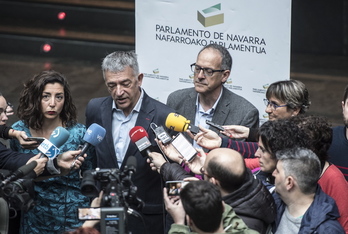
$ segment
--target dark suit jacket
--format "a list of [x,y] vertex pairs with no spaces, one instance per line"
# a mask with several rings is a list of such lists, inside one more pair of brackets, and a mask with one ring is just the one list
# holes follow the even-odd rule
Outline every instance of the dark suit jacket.
[[[216,109],[211,122],[221,125],[242,125],[251,128],[258,128],[259,122],[259,113],[255,106],[248,101],[244,98],[228,90],[227,88],[223,87],[223,92],[221,97],[216,107]],[[180,114],[190,120],[193,125],[195,121],[196,109],[196,103],[197,93],[194,88],[188,88],[175,91],[168,96],[167,103],[168,106],[174,109]],[[209,128],[219,134],[219,130],[215,128],[211,127]]]
[[[136,171],[132,178],[134,185],[138,188],[137,195],[146,203],[142,211],[148,233],[163,233],[163,217],[164,211],[162,190],[163,192],[163,185],[161,177],[156,171],[152,171],[149,165],[146,161],[146,157],[142,156],[137,147],[132,141],[131,141],[120,169],[123,169],[127,161],[128,157],[132,155],[136,157],[137,161],[137,166]],[[114,147],[112,133],[112,104],[113,100],[110,96],[90,100],[86,109],[86,126],[89,127],[92,123],[96,123],[102,126],[106,129],[106,135],[103,141],[96,146],[97,162],[97,166],[101,168],[118,168]],[[162,103],[151,98],[145,92],[143,101],[135,126],[143,126],[148,133],[152,146],[156,146],[154,134],[150,127],[150,123],[165,126],[165,121],[169,113],[174,112],[173,110]],[[135,233],[144,233],[144,224],[131,218],[128,228]]]
[[16,170],[20,167],[26,164],[29,159],[34,156],[36,156],[33,154],[25,154],[16,152],[10,149],[6,148],[6,146],[1,143],[0,144],[0,169],[15,170]]

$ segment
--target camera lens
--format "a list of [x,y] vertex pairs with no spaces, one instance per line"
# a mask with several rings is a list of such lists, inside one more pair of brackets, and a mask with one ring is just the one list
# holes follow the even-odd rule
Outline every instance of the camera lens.
[[81,190],[82,194],[88,197],[95,197],[99,196],[99,191],[96,185],[95,184],[94,176],[92,172],[92,170],[88,170],[84,172],[83,177],[81,184]]

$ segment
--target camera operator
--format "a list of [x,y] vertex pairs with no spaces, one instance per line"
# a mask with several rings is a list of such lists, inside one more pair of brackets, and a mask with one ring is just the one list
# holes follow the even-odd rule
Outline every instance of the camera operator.
[[[99,194],[99,197],[94,198],[92,202],[91,203],[91,207],[100,207],[101,202],[103,197],[103,192],[102,190]],[[86,220],[82,226],[84,228],[88,227],[92,227],[95,228],[100,222],[100,220],[87,220],[87,222]]]
[[[192,181],[186,185],[180,192],[180,198],[177,196],[168,196],[166,187],[163,191],[165,206],[167,211],[172,217],[174,221],[168,234],[174,233],[177,234],[193,233],[233,233],[254,234],[259,233],[248,228],[241,218],[236,215],[232,207],[224,203],[219,190],[217,186],[207,181]],[[185,219],[188,226],[185,225]]]

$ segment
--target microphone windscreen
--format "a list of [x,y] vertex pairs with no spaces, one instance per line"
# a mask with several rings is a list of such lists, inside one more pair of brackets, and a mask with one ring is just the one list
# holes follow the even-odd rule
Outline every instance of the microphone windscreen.
[[145,129],[141,126],[136,126],[134,127],[130,130],[129,135],[131,139],[132,142],[134,143],[145,137],[146,137],[148,138],[148,134]]
[[68,131],[64,128],[59,126],[53,131],[49,139],[50,142],[58,148],[62,146],[68,139],[70,135]]
[[93,123],[87,130],[84,136],[83,140],[89,143],[94,146],[95,146],[101,142],[104,138],[106,134],[106,132],[105,128],[104,128],[99,125],[95,123]]
[[167,116],[165,124],[167,128],[171,129],[178,132],[183,132],[187,130],[189,126],[190,122],[190,120],[188,120],[183,116],[176,113],[171,113]]
[[136,157],[131,155],[132,156],[129,156],[127,160],[127,164],[126,164],[128,168],[134,168],[134,170],[137,166],[137,162]]
[[20,177],[22,177],[28,174],[32,171],[34,170],[34,169],[37,165],[37,161],[34,161],[30,162],[30,163],[19,168],[18,168],[17,172],[18,170],[21,174]]

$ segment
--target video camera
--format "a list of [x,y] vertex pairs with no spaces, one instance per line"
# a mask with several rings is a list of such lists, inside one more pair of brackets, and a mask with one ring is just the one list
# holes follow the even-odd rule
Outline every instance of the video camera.
[[23,178],[12,181],[4,185],[3,182],[7,177],[11,175],[11,171],[0,169],[0,183],[1,181],[0,190],[0,197],[4,198],[8,203],[9,208],[17,211],[20,210],[27,211],[34,206],[33,198],[34,196],[34,192],[33,188],[34,184],[32,179],[25,179]]
[[21,178],[12,180],[14,174],[10,171],[1,169],[0,172],[0,229],[0,233],[7,233],[8,229],[9,219],[17,217],[17,211],[21,210],[25,212],[32,208],[34,205],[33,196],[34,198],[33,180],[29,179]]
[[81,184],[81,191],[85,196],[92,197],[98,197],[101,190],[104,191],[102,200],[100,206],[100,219],[101,233],[113,233],[122,234],[126,232],[127,213],[138,217],[142,216],[134,210],[141,210],[143,206],[143,201],[136,196],[137,187],[133,185],[131,178],[136,169],[136,159],[134,156],[130,156],[127,161],[127,164],[123,171],[116,169],[99,169],[84,171],[83,178]]

